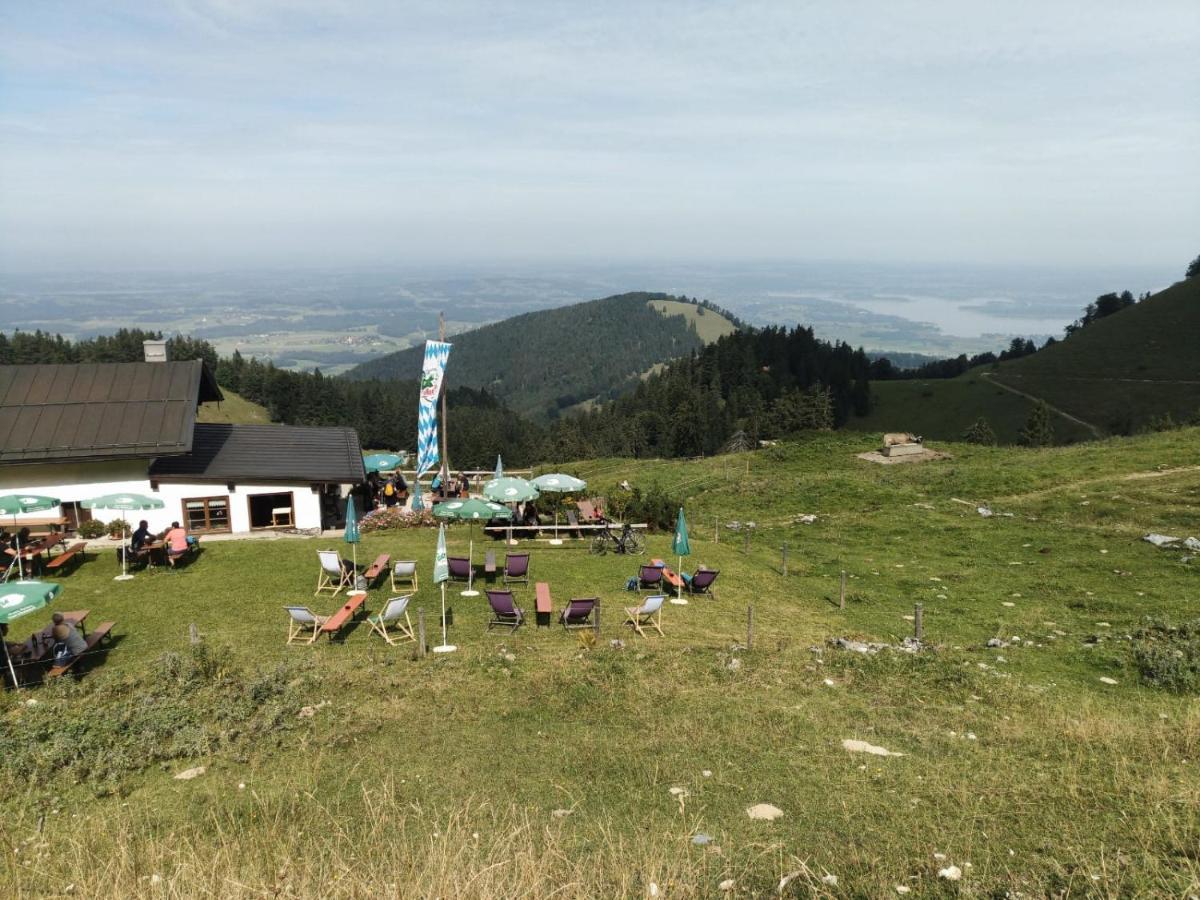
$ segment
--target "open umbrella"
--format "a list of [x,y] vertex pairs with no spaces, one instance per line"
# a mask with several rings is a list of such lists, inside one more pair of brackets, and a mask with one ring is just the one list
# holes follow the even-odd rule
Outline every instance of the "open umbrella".
[[[0,623],[7,624],[44,607],[57,596],[61,589],[59,584],[34,581],[17,581],[0,586]],[[5,660],[11,676],[14,688],[18,685],[14,666],[8,652],[7,641],[0,640],[4,647]]]
[[450,501],[438,504],[433,507],[433,516],[441,518],[467,520],[471,522],[471,534],[469,551],[468,587],[461,595],[469,597],[478,596],[478,591],[473,590],[471,582],[473,567],[473,534],[474,522],[481,519],[486,520],[493,518],[511,518],[512,512],[506,507],[497,503],[471,498],[472,499]]
[[[538,489],[532,482],[516,477],[503,476],[499,478],[494,478],[483,485],[482,494],[486,499],[501,503],[515,503],[535,499],[540,495]],[[508,544],[513,543],[510,527]]]
[[[92,499],[82,501],[81,505],[86,508],[118,510],[122,511],[122,520],[127,525],[126,512],[164,508],[164,503],[161,499],[130,493],[120,493],[105,495]],[[114,580],[128,580],[135,577],[127,572],[127,544],[122,546],[122,575],[116,576]]]
[[456,646],[448,644],[445,605],[445,584],[449,577],[449,572],[445,539],[445,527],[443,523],[439,528],[438,542],[436,547],[433,580],[441,586],[442,620],[443,639],[442,644],[433,648],[433,653],[448,653],[457,650]]
[[354,498],[351,493],[347,499],[345,518],[344,541],[352,546],[352,559],[355,582],[354,589],[358,590],[358,580],[356,552],[357,545],[361,538]]
[[[533,479],[532,483],[543,493],[549,492],[562,494],[572,493],[586,489],[585,481],[566,474],[559,473],[543,474]],[[558,508],[556,504],[555,511],[555,538],[550,542],[556,545],[563,543],[558,537]]]
[[678,586],[678,594],[676,599],[671,600],[671,603],[678,605],[686,605],[687,601],[682,596],[683,577],[682,572],[682,557],[690,554],[690,545],[687,530],[687,525],[682,507],[680,507],[675,528],[672,545],[672,552],[679,557]]
[[[13,516],[14,533],[17,531],[17,514],[48,510],[60,505],[61,501],[57,498],[28,494],[0,495],[0,512]],[[24,577],[20,546],[19,535],[13,534],[16,542],[16,559],[18,567],[18,578]]]
[[405,456],[394,453],[377,453],[364,455],[363,460],[366,472],[394,471],[404,464]]

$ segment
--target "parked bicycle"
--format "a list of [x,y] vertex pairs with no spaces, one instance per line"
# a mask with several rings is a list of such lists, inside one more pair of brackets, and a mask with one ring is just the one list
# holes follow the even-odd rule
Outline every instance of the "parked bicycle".
[[607,526],[597,533],[590,546],[590,553],[597,555],[603,555],[609,552],[631,555],[639,555],[645,551],[645,541],[643,536],[634,531],[630,524],[625,524],[618,534],[607,523],[603,523]]

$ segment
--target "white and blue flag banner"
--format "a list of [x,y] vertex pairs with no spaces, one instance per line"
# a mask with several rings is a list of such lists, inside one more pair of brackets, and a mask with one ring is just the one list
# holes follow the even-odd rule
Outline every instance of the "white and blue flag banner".
[[452,344],[444,342],[427,340],[420,384],[418,425],[418,449],[417,478],[434,469],[439,461],[437,422],[437,402],[441,391],[447,360]]

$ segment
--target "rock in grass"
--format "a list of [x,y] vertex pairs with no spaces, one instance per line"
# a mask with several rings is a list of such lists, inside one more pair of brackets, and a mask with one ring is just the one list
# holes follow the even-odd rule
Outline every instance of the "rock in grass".
[[199,766],[184,770],[174,776],[175,780],[190,780],[202,775],[206,772],[206,766]]
[[843,748],[849,752],[859,752],[882,756],[902,756],[905,754],[898,752],[894,752],[882,747],[870,744],[864,741],[852,739],[843,739],[842,744]]
[[710,835],[703,833],[697,833],[691,840],[692,844],[698,846],[705,846],[709,844],[712,839]]
[[1117,680],[1107,676],[1100,676],[1099,681],[1107,685],[1114,685],[1119,684]]
[[752,819],[756,820],[773,821],[780,818],[784,815],[783,811],[773,805],[764,803],[760,803],[746,809],[746,813]]
[[735,887],[736,883],[734,879],[725,879],[718,884],[718,889],[724,892],[732,891]]
[[951,881],[959,881],[962,876],[962,871],[958,866],[952,865],[938,871],[939,878]]

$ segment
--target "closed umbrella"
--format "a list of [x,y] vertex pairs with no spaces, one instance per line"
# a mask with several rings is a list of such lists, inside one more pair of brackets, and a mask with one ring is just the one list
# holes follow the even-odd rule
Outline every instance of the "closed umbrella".
[[445,526],[443,523],[439,528],[438,540],[436,550],[433,576],[434,582],[440,584],[441,588],[442,620],[443,639],[442,644],[433,648],[434,653],[447,653],[455,651],[457,647],[453,645],[449,645],[447,639],[447,629],[445,605],[445,585],[449,578],[449,572],[445,539]]
[[16,526],[17,522],[16,516],[21,513],[44,511],[61,505],[61,501],[57,498],[28,494],[0,495],[0,512],[13,516],[15,548],[19,579],[24,577],[19,537]]
[[468,587],[460,595],[469,597],[478,596],[478,591],[473,590],[471,581],[473,570],[473,530],[475,521],[482,519],[486,521],[493,518],[511,518],[512,512],[506,507],[497,503],[472,498],[470,499],[444,502],[433,507],[433,516],[441,518],[467,520],[471,522],[471,534],[469,551]]
[[352,559],[355,583],[353,588],[358,589],[358,580],[356,553],[356,548],[361,538],[354,499],[352,493],[347,499],[345,518],[344,541],[352,546]]
[[[61,585],[34,581],[17,581],[0,586],[0,623],[7,624],[17,619],[43,608],[61,592]],[[15,669],[8,651],[7,641],[0,640],[4,647],[5,660],[15,689],[18,685]]]
[[[587,486],[585,481],[566,474],[558,473],[540,475],[531,481],[542,493],[550,492],[562,494],[578,492],[584,490]],[[550,542],[556,545],[563,543],[558,537],[558,518],[559,512],[556,504],[555,511],[555,538]]]
[[682,557],[690,554],[690,545],[687,530],[687,525],[684,515],[684,510],[680,506],[672,544],[672,552],[678,556],[679,564],[678,576],[679,578],[677,598],[672,600],[673,605],[686,605],[687,601],[682,596],[683,577],[682,570]]
[[415,512],[424,510],[425,506],[421,492],[419,477],[414,477],[412,489],[412,500],[411,509]]
[[[120,493],[105,495],[81,502],[84,508],[118,510],[122,512],[122,519],[127,528],[127,519],[125,514],[129,511],[138,511],[164,508],[164,503],[161,499],[130,493]],[[122,575],[116,576],[114,580],[128,580],[135,577],[127,572],[127,543],[122,548]]]
[[503,469],[501,455],[497,455],[496,465],[494,470],[493,479],[500,479],[503,475]]

